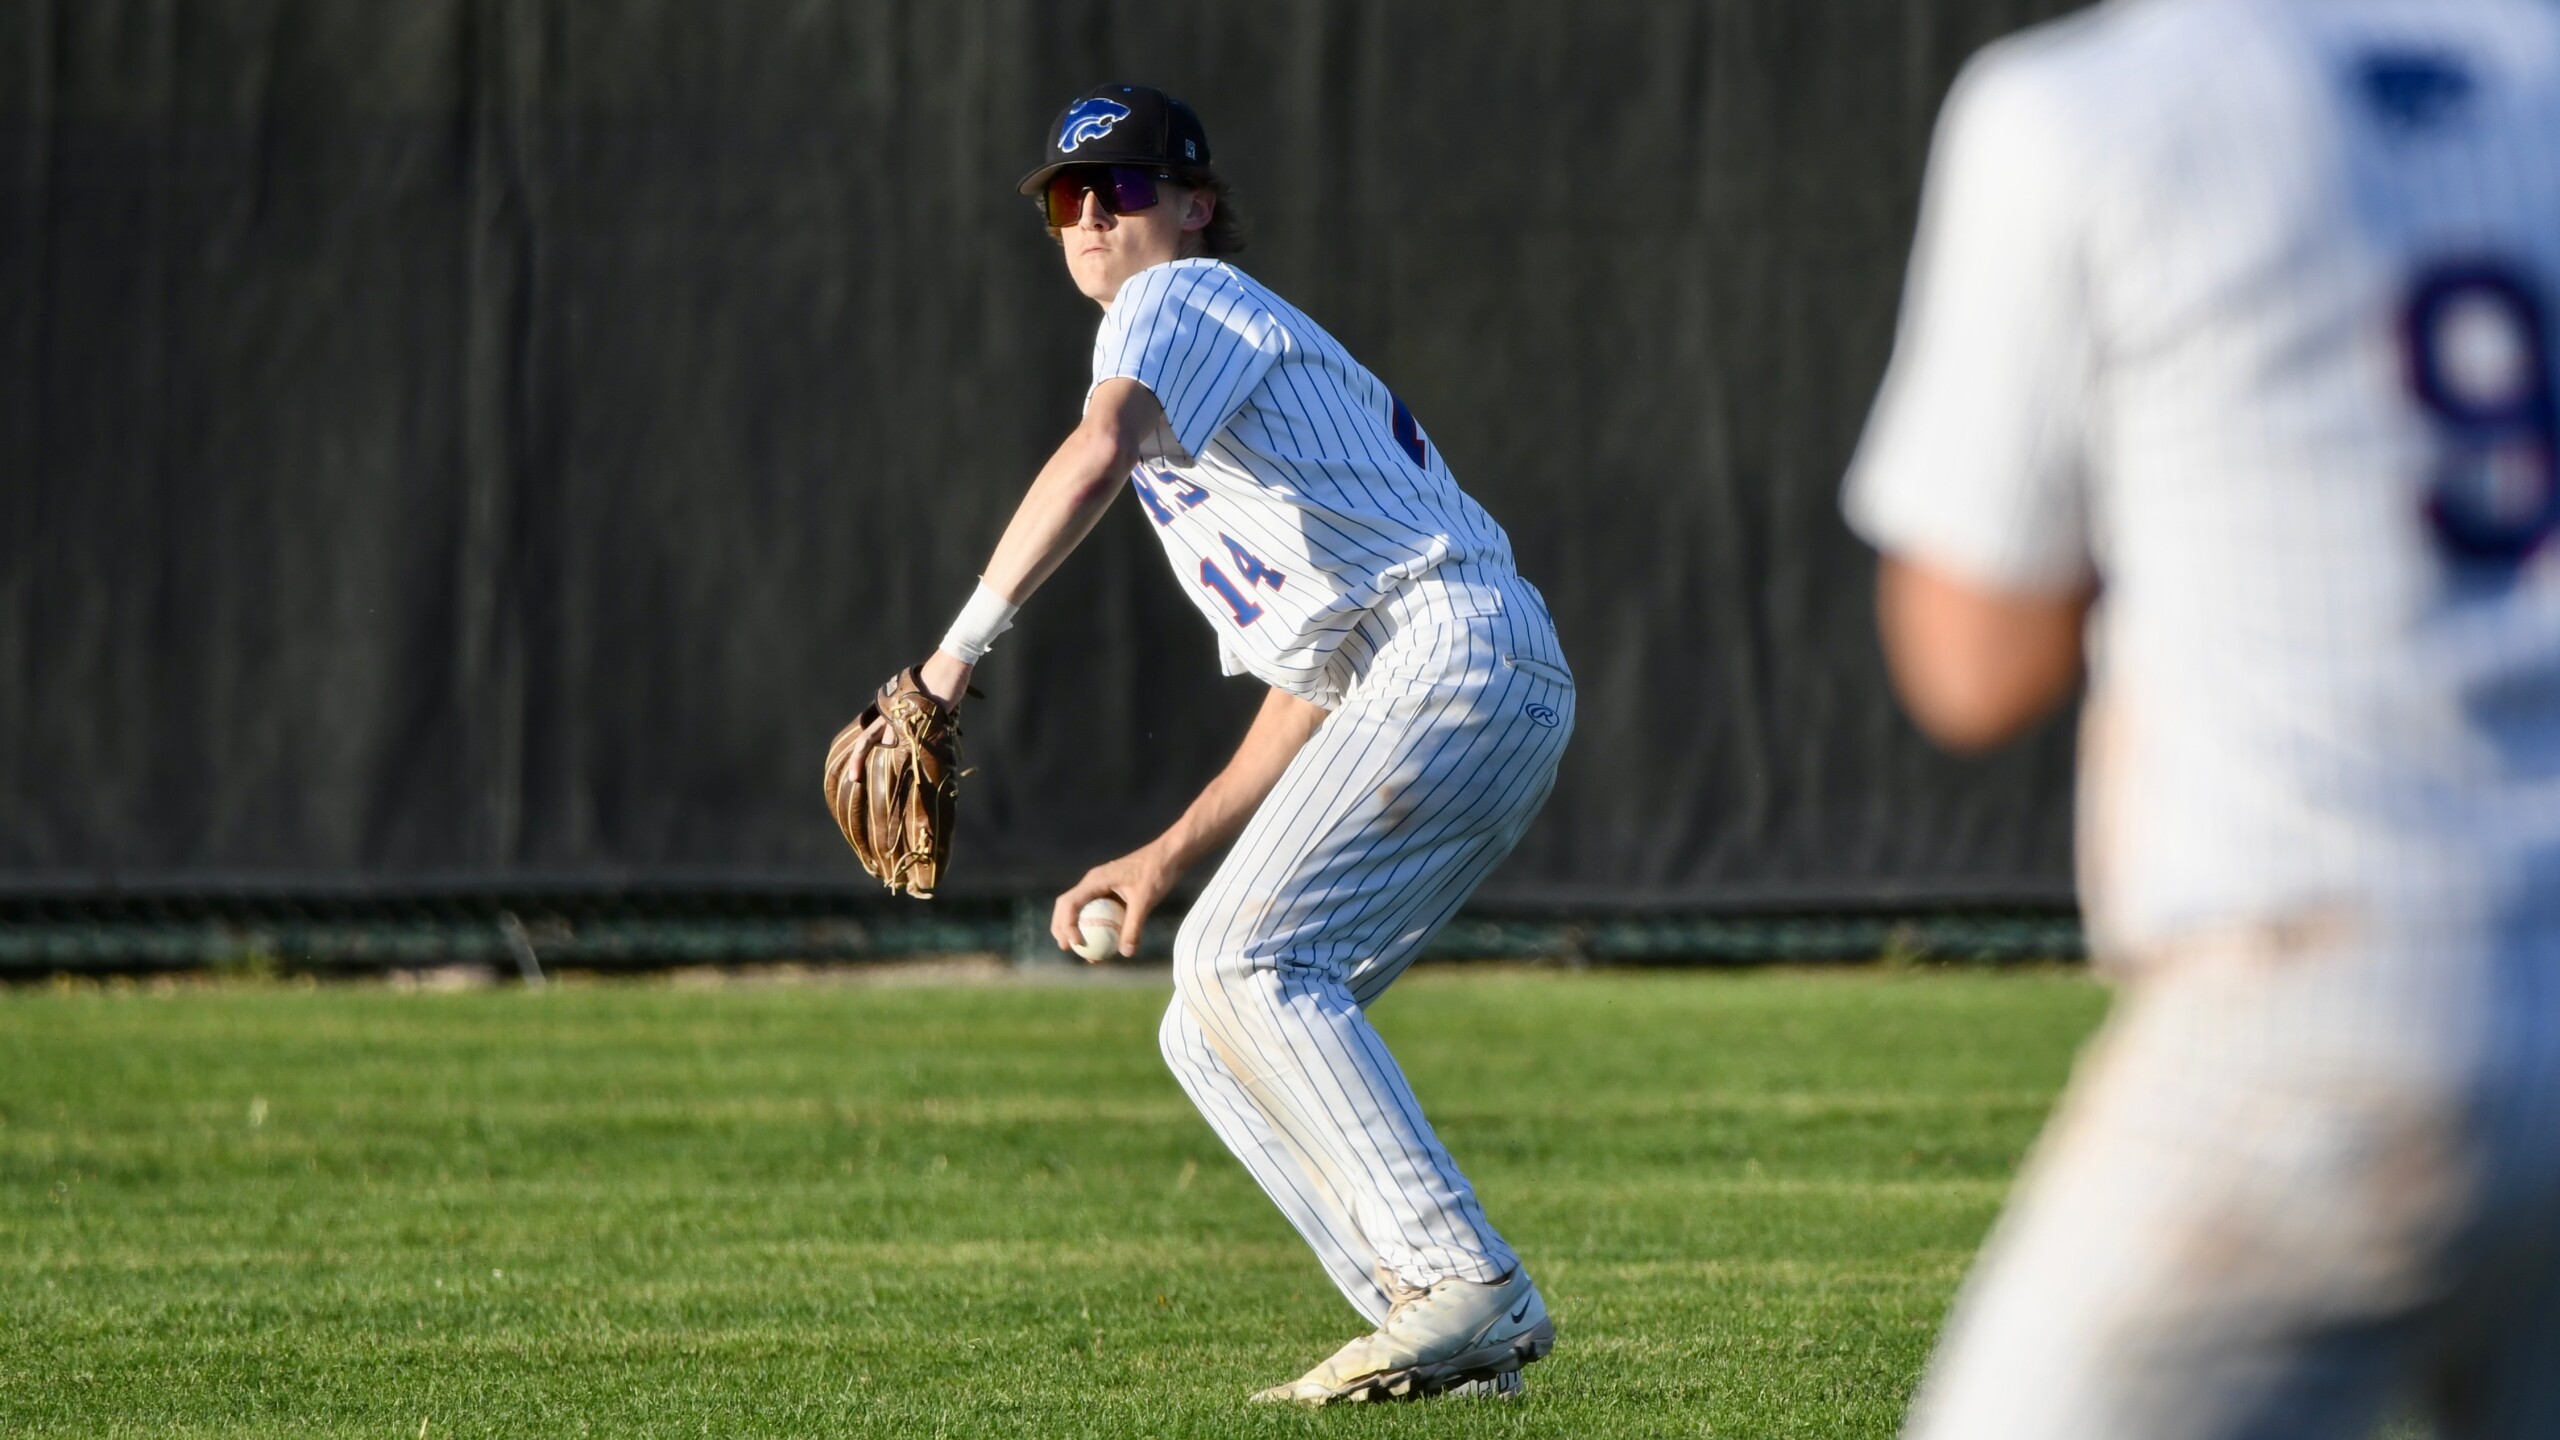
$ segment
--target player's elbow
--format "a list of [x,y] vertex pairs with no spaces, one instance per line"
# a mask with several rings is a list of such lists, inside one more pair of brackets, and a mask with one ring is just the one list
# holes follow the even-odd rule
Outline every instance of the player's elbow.
[[1990,751],[2017,737],[2061,701],[2061,694],[2028,696],[2000,690],[1993,676],[1916,676],[1897,666],[1895,690],[1905,710],[1918,728],[1934,742],[1948,751],[1970,754]]
[[1063,441],[1035,485],[1035,497],[1048,497],[1044,503],[1060,505],[1071,511],[1081,512],[1099,507],[1115,494],[1136,459],[1135,443],[1110,424],[1089,417]]
[[1080,477],[1086,502],[1113,489],[1137,461],[1139,437],[1114,414],[1098,412],[1087,416],[1068,443],[1074,451],[1073,471]]
[[1136,463],[1141,442],[1163,423],[1163,412],[1150,390],[1137,381],[1124,377],[1111,377],[1095,387],[1078,431],[1079,440],[1090,447],[1096,462],[1104,464],[1115,478]]
[[1887,558],[1879,582],[1879,623],[1895,689],[1906,711],[1923,732],[1946,749],[1970,753],[1992,749],[2016,737],[2064,703],[2077,688],[2081,673],[2081,631],[2091,596],[2086,589],[2060,594],[2030,594],[1991,590],[1927,566]]

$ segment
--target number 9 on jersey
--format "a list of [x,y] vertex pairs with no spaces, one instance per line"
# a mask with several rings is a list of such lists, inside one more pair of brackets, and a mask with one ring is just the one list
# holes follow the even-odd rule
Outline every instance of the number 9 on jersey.
[[2440,455],[2428,498],[2428,515],[2446,547],[2468,561],[2509,564],[2522,561],[2560,527],[2560,398],[2554,395],[2553,336],[2548,305],[2530,273],[2502,260],[2472,259],[2436,265],[2417,276],[2404,311],[2403,330],[2410,384],[2439,431]]

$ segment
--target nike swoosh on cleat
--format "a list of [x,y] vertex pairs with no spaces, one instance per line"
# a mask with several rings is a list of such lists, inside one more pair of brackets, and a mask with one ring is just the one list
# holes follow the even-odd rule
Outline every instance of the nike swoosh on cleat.
[[1519,1322],[1525,1314],[1531,1303],[1530,1299],[1524,1299],[1522,1305],[1509,1316],[1509,1322],[1515,1324]]

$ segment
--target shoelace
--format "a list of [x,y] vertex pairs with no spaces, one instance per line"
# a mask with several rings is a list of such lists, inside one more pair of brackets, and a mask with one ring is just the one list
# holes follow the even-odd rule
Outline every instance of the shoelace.
[[1382,1265],[1375,1271],[1378,1282],[1390,1300],[1390,1309],[1385,1323],[1390,1324],[1412,1305],[1427,1297],[1429,1290],[1425,1287],[1410,1285]]

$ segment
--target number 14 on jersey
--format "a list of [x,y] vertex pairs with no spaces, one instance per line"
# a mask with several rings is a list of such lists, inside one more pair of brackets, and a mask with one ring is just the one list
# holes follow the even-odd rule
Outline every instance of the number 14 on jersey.
[[1221,533],[1219,537],[1230,557],[1241,580],[1231,578],[1215,560],[1204,558],[1199,567],[1200,582],[1217,595],[1229,610],[1239,627],[1252,625],[1264,612],[1263,607],[1251,598],[1250,587],[1259,586],[1277,593],[1284,588],[1287,576],[1267,565],[1232,537]]
[[[1238,627],[1251,626],[1265,611],[1252,595],[1256,587],[1279,593],[1286,585],[1287,576],[1264,562],[1231,536],[1221,532],[1218,537],[1232,563],[1233,575],[1212,556],[1199,561],[1199,581],[1224,603]],[[1131,479],[1143,507],[1158,527],[1171,527],[1178,513],[1193,510],[1209,499],[1208,491],[1175,476],[1152,477],[1142,467],[1132,473]],[[1159,483],[1171,491],[1170,495],[1158,493]]]

